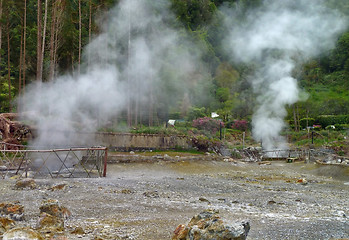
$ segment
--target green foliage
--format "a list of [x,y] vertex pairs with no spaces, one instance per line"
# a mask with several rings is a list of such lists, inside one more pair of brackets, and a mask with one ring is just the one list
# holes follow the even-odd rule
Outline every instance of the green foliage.
[[303,118],[301,119],[300,120],[300,127],[303,129],[307,128],[305,127],[310,127],[314,125],[315,121],[315,119],[313,118]]
[[172,4],[172,8],[175,13],[180,21],[185,25],[192,30],[195,30],[203,26],[208,26],[216,10],[216,5],[209,0],[171,0]]
[[230,90],[227,88],[218,88],[216,92],[216,96],[218,100],[222,103],[228,101],[230,96]]
[[333,129],[337,131],[348,130],[349,128],[349,124],[335,124],[334,126],[335,128]]
[[206,109],[204,107],[200,108],[195,107],[191,107],[189,110],[187,117],[187,120],[190,121],[195,120],[193,119],[201,118],[206,116]]

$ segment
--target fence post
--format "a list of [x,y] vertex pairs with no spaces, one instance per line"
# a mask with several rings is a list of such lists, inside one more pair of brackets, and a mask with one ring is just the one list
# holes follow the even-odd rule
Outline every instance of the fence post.
[[108,148],[105,149],[104,162],[103,177],[106,177],[107,168],[107,164],[108,152]]

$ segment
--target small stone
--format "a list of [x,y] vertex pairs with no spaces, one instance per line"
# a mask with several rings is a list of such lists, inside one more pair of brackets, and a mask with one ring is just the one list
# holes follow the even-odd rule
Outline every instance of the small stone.
[[159,193],[156,191],[147,191],[149,192],[144,192],[143,195],[147,197],[154,198],[159,198]]
[[60,190],[64,190],[67,184],[64,183],[62,184],[55,185],[49,188],[48,190],[53,191]]
[[308,183],[308,181],[306,179],[302,178],[303,179],[299,179],[297,182],[303,185],[307,185]]
[[132,190],[128,189],[125,189],[121,190],[121,193],[124,194],[131,194],[134,192]]
[[208,202],[210,201],[205,198],[201,197],[200,196],[199,201],[204,202]]

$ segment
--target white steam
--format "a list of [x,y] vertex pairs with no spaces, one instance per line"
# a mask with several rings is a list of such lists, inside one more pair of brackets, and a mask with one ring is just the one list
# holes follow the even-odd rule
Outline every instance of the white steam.
[[[162,102],[166,104],[177,104],[187,93],[190,89],[195,89],[195,81],[189,89],[187,83],[199,71],[202,77],[202,67],[199,59],[202,55],[189,41],[183,32],[179,33],[175,28],[168,26],[176,20],[169,10],[170,1],[130,0],[122,0],[116,7],[112,9],[104,19],[101,33],[85,48],[85,60],[83,65],[91,64],[86,71],[78,76],[62,76],[49,83],[45,83],[40,86],[33,85],[24,97],[22,110],[27,113],[27,118],[35,123],[37,130],[37,136],[31,145],[48,147],[57,146],[66,146],[90,144],[86,139],[82,139],[75,134],[78,131],[95,131],[98,126],[119,115],[122,111],[126,112],[129,102],[134,107],[148,109],[148,105],[155,101]],[[163,92],[166,87],[172,89],[172,92]]]
[[241,24],[234,17],[237,13],[231,10],[226,10],[227,18],[227,23],[231,31],[225,42],[234,60],[249,63],[253,62],[256,68],[255,75],[250,77],[254,91],[257,95],[257,108],[253,116],[253,134],[255,139],[262,142],[263,148],[267,150],[287,148],[286,142],[280,134],[285,125],[284,119],[287,113],[285,107],[296,103],[299,99],[299,89],[296,80],[292,76],[296,58],[308,59],[334,47],[336,37],[346,26],[344,19],[335,10],[326,8],[323,1],[293,0],[265,0],[258,8],[248,12]]

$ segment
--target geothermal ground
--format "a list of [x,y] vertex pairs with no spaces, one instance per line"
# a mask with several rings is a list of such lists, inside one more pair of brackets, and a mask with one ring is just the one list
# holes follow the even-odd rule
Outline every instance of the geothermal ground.
[[[37,188],[32,190],[14,190],[15,180],[10,179],[0,180],[1,202],[12,202],[19,201],[25,208],[25,221],[16,224],[35,227],[39,213],[39,206],[44,199],[56,199],[73,213],[65,224],[66,230],[65,236],[69,239],[123,239],[158,240],[171,239],[173,232],[179,224],[186,224],[195,215],[206,209],[218,209],[221,217],[227,223],[249,220],[251,228],[247,239],[332,239],[349,238],[349,168],[300,163],[273,162],[269,165],[260,165],[256,163],[186,160],[188,161],[161,161],[149,163],[121,163],[108,165],[107,178],[79,179],[36,179]],[[52,191],[48,188],[63,183],[65,188]],[[82,227],[84,233],[76,234],[70,233],[77,227]]]

